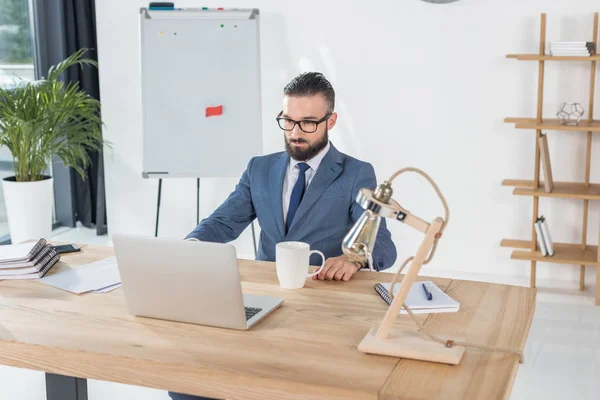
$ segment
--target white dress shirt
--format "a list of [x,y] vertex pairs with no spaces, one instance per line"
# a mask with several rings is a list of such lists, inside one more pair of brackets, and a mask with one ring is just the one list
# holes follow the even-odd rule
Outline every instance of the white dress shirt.
[[[297,165],[303,161],[298,161],[290,157],[289,165],[284,178],[282,196],[283,213],[284,225],[287,224],[287,216],[292,192],[299,175],[299,169]],[[305,193],[312,181],[323,159],[330,149],[329,141],[325,148],[319,153],[311,159],[307,161],[304,161],[309,167],[305,173]]]

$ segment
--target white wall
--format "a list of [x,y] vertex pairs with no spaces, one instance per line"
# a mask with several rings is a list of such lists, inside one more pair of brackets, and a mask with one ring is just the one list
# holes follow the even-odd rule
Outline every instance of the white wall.
[[[498,247],[502,238],[529,238],[533,199],[511,196],[512,189],[500,186],[503,178],[533,178],[534,131],[517,130],[501,121],[507,116],[534,116],[536,108],[537,63],[505,59],[507,53],[538,51],[540,12],[548,12],[548,40],[591,40],[592,13],[598,10],[598,1],[532,0],[465,0],[448,5],[434,5],[416,0],[366,2],[362,1],[283,1],[279,0],[231,1],[176,1],[177,6],[259,7],[261,12],[261,49],[264,137],[264,153],[283,150],[282,134],[273,120],[280,108],[282,87],[299,72],[310,70],[322,71],[332,81],[337,93],[338,126],[331,132],[331,139],[340,150],[372,163],[381,181],[402,166],[414,166],[424,169],[439,183],[451,207],[451,221],[430,268],[528,276],[529,262],[509,261],[510,250]],[[96,3],[102,104],[106,138],[115,145],[105,156],[109,231],[153,234],[156,203],[157,182],[142,179],[138,23],[138,7],[147,5],[146,1],[101,0]],[[589,63],[547,63],[544,109],[547,117],[553,116],[560,101],[579,101],[588,109]],[[164,180],[160,235],[183,236],[195,226],[195,180]],[[555,180],[584,180],[585,133],[549,132]],[[579,242],[581,235],[582,201],[541,199],[541,211],[549,220],[555,241]],[[405,177],[395,183],[395,198],[411,211],[429,219],[443,212],[431,190],[416,177]],[[201,217],[207,216],[232,190],[236,179],[203,179]],[[399,263],[415,251],[420,235],[393,221],[390,227],[399,251]],[[578,279],[578,267],[543,264],[537,269],[541,278]],[[597,243],[600,207],[591,205],[589,243]],[[592,180],[599,181],[600,143],[595,135]],[[237,242],[240,255],[251,256],[251,240],[247,231]]]

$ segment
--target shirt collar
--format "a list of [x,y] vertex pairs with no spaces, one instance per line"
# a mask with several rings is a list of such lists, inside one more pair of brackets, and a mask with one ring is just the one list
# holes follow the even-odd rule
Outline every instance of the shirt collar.
[[325,156],[328,152],[330,148],[330,142],[328,142],[325,148],[321,150],[318,154],[311,159],[306,161],[300,161],[293,159],[295,158],[290,157],[289,169],[292,170],[298,163],[304,162],[309,165],[310,168],[315,172],[316,172],[320,164]]

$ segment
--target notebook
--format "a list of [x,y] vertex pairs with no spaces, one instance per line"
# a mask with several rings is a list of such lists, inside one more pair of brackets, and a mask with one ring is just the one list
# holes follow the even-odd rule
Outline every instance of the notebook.
[[38,253],[34,255],[32,259],[27,261],[13,261],[7,263],[0,261],[0,275],[10,275],[22,273],[17,271],[36,270],[33,272],[37,272],[40,268],[36,268],[43,259],[49,252],[52,246],[44,246]]
[[6,264],[22,262],[26,262],[30,260],[47,244],[46,240],[42,238],[37,242],[30,242],[11,245],[0,246],[0,268],[3,268],[3,264]]
[[45,246],[45,248],[41,250],[44,254],[42,258],[32,267],[3,269],[0,264],[0,280],[30,279],[36,279],[41,278],[60,260],[60,256],[56,250],[50,246]]
[[[431,281],[414,282],[405,302],[414,314],[442,313],[449,312],[459,312],[460,304],[445,293]],[[390,283],[377,283],[374,288],[376,291],[388,305],[391,304],[392,300],[389,294]],[[422,285],[423,283],[432,295],[432,301],[428,300]],[[394,288],[394,294],[397,294],[400,288],[400,283],[397,283]],[[399,314],[407,314],[406,310],[402,308]]]

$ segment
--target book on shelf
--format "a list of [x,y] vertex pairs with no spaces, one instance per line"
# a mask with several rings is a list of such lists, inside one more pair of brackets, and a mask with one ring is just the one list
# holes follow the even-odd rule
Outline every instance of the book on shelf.
[[546,193],[552,193],[554,185],[550,158],[547,134],[541,134],[538,140],[539,141],[540,157],[542,165],[542,169],[544,176],[544,189]]
[[541,228],[540,219],[538,218],[535,223],[536,236],[537,240],[538,246],[542,255],[544,256],[548,256],[548,251],[544,242],[543,238],[543,234]]
[[560,41],[558,42],[553,41],[549,42],[550,54],[554,56],[590,56],[596,54],[596,45],[592,42],[568,42]]
[[554,248],[553,243],[548,226],[547,222],[544,216],[540,216],[535,223],[535,227],[538,245],[543,256],[554,256]]
[[542,220],[540,224],[542,229],[542,232],[544,243],[548,252],[549,257],[554,255],[554,248],[552,239],[550,234],[550,230],[549,230],[547,221],[544,216],[541,216]]

